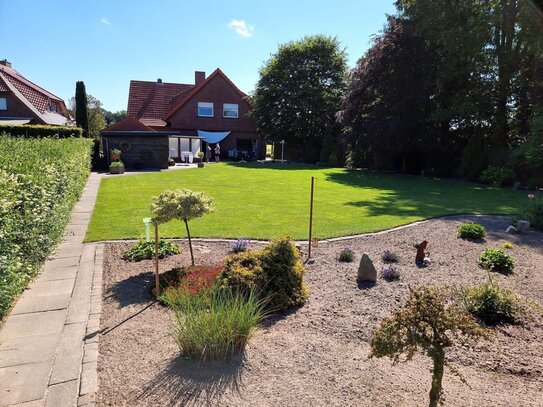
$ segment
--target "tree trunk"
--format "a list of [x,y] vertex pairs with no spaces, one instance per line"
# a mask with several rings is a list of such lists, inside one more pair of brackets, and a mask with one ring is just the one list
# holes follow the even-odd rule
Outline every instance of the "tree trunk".
[[195,264],[192,247],[191,238],[189,230],[188,222],[185,218],[184,220],[184,224],[185,222],[188,238],[190,251],[192,266],[196,265]]
[[430,400],[429,407],[437,407],[441,396],[442,386],[442,381],[444,370],[445,354],[443,349],[437,349],[433,357],[434,364],[433,371],[432,382],[432,386],[430,392]]

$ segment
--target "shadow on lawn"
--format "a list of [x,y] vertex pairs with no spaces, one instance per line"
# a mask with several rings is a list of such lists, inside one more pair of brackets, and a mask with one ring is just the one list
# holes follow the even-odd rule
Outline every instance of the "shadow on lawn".
[[259,162],[252,161],[250,162],[225,162],[229,166],[242,168],[257,169],[286,170],[312,170],[325,169],[329,167],[327,167],[311,164],[285,163]]
[[205,363],[182,357],[171,360],[165,368],[145,387],[139,396],[156,405],[162,405],[166,402],[171,406],[185,406],[197,404],[212,405],[220,405],[219,400],[222,394],[228,390],[238,393],[241,385],[241,375],[244,358],[240,356],[228,362],[209,362]]

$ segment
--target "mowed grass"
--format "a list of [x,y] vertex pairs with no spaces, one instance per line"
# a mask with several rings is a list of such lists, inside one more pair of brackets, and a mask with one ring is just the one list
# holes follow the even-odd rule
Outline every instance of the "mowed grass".
[[[138,238],[144,235],[143,217],[150,216],[149,207],[152,198],[167,189],[185,188],[204,192],[214,198],[213,213],[190,222],[191,236],[198,237],[271,239],[286,235],[301,240],[308,237],[310,185],[311,177],[315,176],[314,234],[320,239],[382,230],[427,218],[459,213],[514,215],[526,198],[523,192],[494,188],[452,180],[427,179],[421,177],[381,174],[359,171],[348,171],[344,169],[274,164],[234,164],[223,163],[208,165],[202,169],[179,170],[126,176],[109,176],[103,179],[85,241]],[[160,226],[160,237],[186,237],[184,224],[175,221]]]

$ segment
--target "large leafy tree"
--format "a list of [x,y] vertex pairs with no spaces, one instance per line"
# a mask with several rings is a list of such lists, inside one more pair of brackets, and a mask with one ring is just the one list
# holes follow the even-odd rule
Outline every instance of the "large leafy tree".
[[259,132],[272,141],[277,142],[285,139],[287,155],[291,158],[313,162],[318,160],[324,136],[327,131],[336,136],[339,132],[339,127],[335,119],[346,86],[347,72],[346,54],[336,39],[323,35],[316,35],[282,45],[260,71],[260,76],[252,100],[253,107],[251,114],[256,120]]
[[395,169],[404,172],[424,169],[427,155],[437,147],[434,139],[434,130],[428,116],[435,107],[435,67],[433,63],[435,55],[423,38],[415,34],[411,22],[402,18],[389,17],[388,23],[382,35],[375,38],[372,46],[365,56],[361,58],[352,73],[348,91],[339,116],[341,123],[345,125],[345,132],[352,166],[360,166],[367,164],[380,168]]

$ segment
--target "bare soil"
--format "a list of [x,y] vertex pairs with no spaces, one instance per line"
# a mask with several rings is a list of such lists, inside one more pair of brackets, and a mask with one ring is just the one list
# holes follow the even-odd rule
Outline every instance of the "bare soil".
[[[417,356],[414,360],[393,366],[389,359],[368,359],[370,337],[380,320],[402,305],[408,294],[408,285],[451,285],[461,287],[486,282],[486,272],[477,266],[477,258],[485,247],[495,248],[507,240],[515,246],[509,251],[516,261],[515,273],[507,276],[492,272],[494,281],[505,287],[513,288],[526,297],[543,305],[543,234],[534,232],[523,235],[507,235],[503,232],[509,223],[507,218],[458,216],[432,220],[397,230],[340,241],[319,243],[306,267],[310,298],[304,306],[287,314],[274,316],[252,337],[244,356],[227,363],[200,363],[179,357],[179,350],[170,333],[171,312],[153,300],[148,288],[153,283],[153,265],[151,261],[136,263],[125,262],[120,258],[130,243],[111,243],[106,246],[104,269],[104,294],[100,344],[99,373],[100,386],[97,401],[99,406],[375,406],[406,406],[427,405],[432,366],[427,357]],[[543,315],[537,313],[520,324],[495,327],[495,340],[451,349],[448,355],[452,365],[466,378],[468,386],[447,369],[444,380],[445,406],[543,406]],[[388,283],[380,278],[374,287],[359,287],[356,282],[358,263],[363,252],[368,252],[378,270],[382,267],[381,254],[386,248],[400,255],[401,281]],[[227,242],[200,242],[195,244],[195,255],[198,263],[216,264],[230,252]],[[488,236],[484,242],[465,241],[456,237],[457,226],[464,220],[474,220],[488,228]],[[181,241],[182,253],[160,261],[161,272],[176,266],[191,264],[187,243]],[[414,244],[427,239],[432,264],[426,268],[416,268]],[[339,263],[336,256],[345,246],[356,252],[355,263]]]

